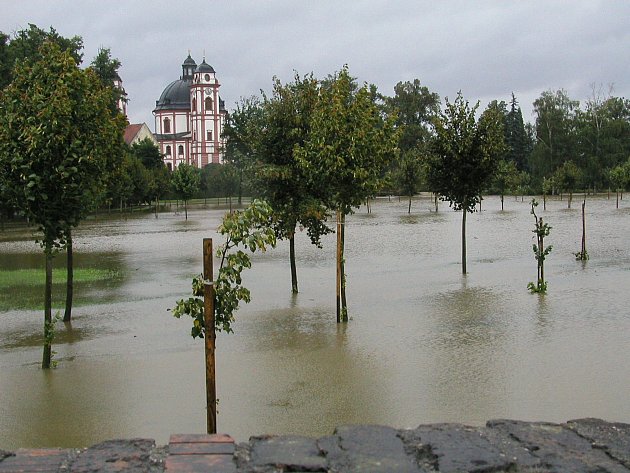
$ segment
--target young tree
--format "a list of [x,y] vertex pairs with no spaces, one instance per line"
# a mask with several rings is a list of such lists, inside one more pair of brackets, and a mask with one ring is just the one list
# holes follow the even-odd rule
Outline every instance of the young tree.
[[581,177],[580,169],[570,160],[559,167],[554,174],[554,182],[558,185],[561,190],[569,193],[568,204],[568,208],[571,208],[572,199],[572,195]]
[[423,165],[417,149],[413,149],[406,152],[401,152],[401,157],[399,162],[398,169],[394,176],[394,179],[401,194],[408,196],[408,213],[411,213],[412,198],[419,190],[422,177]]
[[501,210],[504,211],[504,197],[505,193],[516,188],[518,181],[518,172],[515,161],[498,160],[493,180],[494,188],[499,192],[501,203]]
[[312,244],[320,248],[321,236],[332,231],[325,225],[326,209],[322,200],[318,196],[318,191],[296,158],[296,149],[303,146],[310,137],[313,113],[317,104],[320,87],[318,82],[311,74],[301,77],[296,72],[292,83],[283,84],[276,78],[274,79],[272,95],[263,99],[261,119],[263,125],[258,134],[255,145],[256,161],[256,175],[255,182],[261,195],[274,210],[274,228],[279,239],[289,239],[291,281],[292,293],[298,293],[298,283],[296,262],[295,239],[296,230],[298,225],[306,229]]
[[369,198],[374,196],[380,187],[385,163],[396,156],[398,139],[393,116],[383,117],[373,98],[373,94],[367,84],[357,89],[346,67],[321,88],[316,106],[312,113],[309,135],[304,144],[296,146],[294,151],[303,173],[309,179],[311,188],[318,189],[320,199],[337,214],[337,321],[348,321],[347,304],[345,298],[344,252],[345,217]]
[[[52,259],[56,250],[65,246],[71,235],[71,229],[77,225],[95,205],[96,198],[103,190],[104,177],[111,166],[112,160],[122,152],[124,121],[110,114],[108,108],[109,95],[92,71],[79,69],[71,53],[63,52],[55,43],[47,42],[38,50],[42,60],[16,64],[13,82],[0,94],[0,160],[4,161],[1,167],[8,172],[7,179],[16,203],[28,218],[36,224],[42,233],[41,242],[46,258],[45,332],[52,326],[51,305]],[[50,335],[46,333],[42,368],[49,368],[51,361]]]
[[533,282],[528,283],[528,289],[533,293],[539,293],[544,294],[547,290],[547,283],[544,276],[544,261],[552,249],[552,245],[545,247],[544,244],[544,238],[549,235],[551,228],[548,224],[544,223],[542,217],[540,219],[536,214],[535,209],[538,205],[538,202],[534,199],[531,200],[531,213],[535,219],[535,227],[533,232],[536,236],[536,242],[532,247],[537,263],[537,281],[535,285]]
[[499,114],[496,108],[488,108],[477,122],[475,115],[479,103],[471,108],[460,92],[452,104],[446,99],[446,110],[434,119],[435,137],[433,144],[433,153],[428,166],[428,180],[432,188],[438,192],[441,200],[447,200],[454,209],[462,211],[462,272],[466,275],[466,215],[475,211],[483,189],[487,187],[492,178],[498,157],[504,150],[503,130],[501,125],[503,117]]
[[200,173],[198,169],[188,164],[180,164],[172,174],[171,182],[174,190],[184,201],[185,214],[185,218],[187,221],[187,201],[199,190],[200,182]]

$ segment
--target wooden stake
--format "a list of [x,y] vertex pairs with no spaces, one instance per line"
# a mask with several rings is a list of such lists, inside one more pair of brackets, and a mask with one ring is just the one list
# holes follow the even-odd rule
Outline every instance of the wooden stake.
[[213,250],[211,237],[203,239],[203,276],[205,281],[204,288],[204,300],[205,348],[206,374],[207,414],[207,434],[213,434],[217,432],[216,421],[216,379],[215,356],[215,347],[216,335],[215,328],[213,270]]
[[336,283],[336,313],[337,323],[341,323],[341,219],[341,212],[337,211],[337,246]]

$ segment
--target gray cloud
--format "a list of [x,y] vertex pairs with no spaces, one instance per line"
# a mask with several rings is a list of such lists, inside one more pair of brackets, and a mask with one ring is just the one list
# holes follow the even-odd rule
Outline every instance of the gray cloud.
[[0,30],[9,33],[34,23],[43,28],[53,25],[62,35],[81,35],[85,41],[85,63],[89,63],[100,46],[109,47],[122,62],[121,75],[130,98],[129,113],[131,122],[146,122],[153,128],[152,108],[164,87],[181,74],[181,64],[189,50],[199,63],[204,53],[208,62],[213,65],[222,84],[221,92],[229,108],[241,97],[268,90],[274,75],[285,81],[292,79],[293,70],[324,76],[347,64],[359,80],[375,83],[384,94],[391,94],[397,81],[418,79],[441,96],[453,98],[460,89],[470,101],[508,100],[513,90],[523,107],[525,120],[531,120],[531,104],[543,90],[565,88],[572,98],[584,101],[590,94],[590,83],[615,84],[615,95],[630,96],[629,60],[630,30],[626,27],[630,12],[630,2],[589,0],[559,1],[540,0],[521,2],[500,0],[468,1],[359,0],[343,2],[328,0],[313,1],[275,0],[262,2],[241,0],[133,1],[24,0],[19,2],[3,1]]

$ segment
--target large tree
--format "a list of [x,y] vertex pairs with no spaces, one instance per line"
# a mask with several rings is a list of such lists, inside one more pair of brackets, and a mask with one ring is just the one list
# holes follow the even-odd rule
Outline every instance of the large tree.
[[426,86],[422,86],[418,78],[411,82],[398,82],[394,88],[394,96],[384,99],[388,109],[396,114],[396,126],[401,130],[400,134],[399,147],[402,152],[420,147],[425,143],[430,135],[430,125],[432,117],[439,111],[440,99],[438,94],[430,91]]
[[112,116],[108,108],[110,96],[92,70],[80,70],[75,59],[69,52],[63,52],[56,43],[46,41],[38,51],[39,60],[17,63],[13,72],[15,80],[0,94],[0,160],[17,207],[41,230],[40,242],[44,250],[46,263],[45,320],[45,341],[42,368],[50,368],[51,350],[49,331],[52,323],[51,309],[52,259],[56,250],[65,246],[71,236],[71,231],[94,206],[96,199],[103,192],[103,181],[114,157],[121,154],[125,121],[119,116]]
[[387,161],[396,158],[398,138],[393,116],[384,117],[375,102],[373,90],[366,84],[358,88],[345,67],[321,88],[316,106],[312,113],[309,136],[302,146],[296,146],[295,152],[303,171],[328,207],[336,212],[338,244],[337,261],[337,321],[348,321],[347,306],[345,295],[344,250],[345,220],[347,215],[369,198],[375,196],[382,183],[383,169]]
[[531,148],[531,143],[523,121],[522,112],[513,92],[510,104],[510,110],[507,112],[505,120],[505,131],[507,151],[507,159],[515,163],[516,167],[519,171],[527,170],[527,161]]
[[571,99],[565,90],[561,89],[556,91],[544,91],[539,98],[534,101],[534,111],[536,115],[535,128],[535,134],[536,142],[530,158],[530,169],[533,176],[539,182],[545,177],[551,176],[559,166],[574,156],[576,151],[575,116],[579,106],[579,102]]
[[446,99],[446,108],[433,121],[435,134],[432,153],[428,168],[428,180],[432,188],[436,190],[442,200],[447,200],[454,209],[462,211],[462,272],[466,275],[466,215],[475,211],[480,201],[482,192],[491,181],[498,157],[504,152],[504,132],[502,128],[503,118],[496,108],[488,108],[477,121],[475,115],[479,102],[471,108],[460,91],[452,104]]

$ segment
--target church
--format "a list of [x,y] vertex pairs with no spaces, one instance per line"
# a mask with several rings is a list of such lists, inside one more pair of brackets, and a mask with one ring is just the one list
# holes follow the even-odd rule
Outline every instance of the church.
[[155,119],[155,137],[168,169],[173,171],[181,162],[201,168],[210,163],[222,163],[224,151],[223,129],[227,115],[224,103],[219,94],[220,85],[213,67],[205,62],[205,57],[199,66],[189,54],[182,64],[182,76],[168,85],[162,93],[153,111]]

